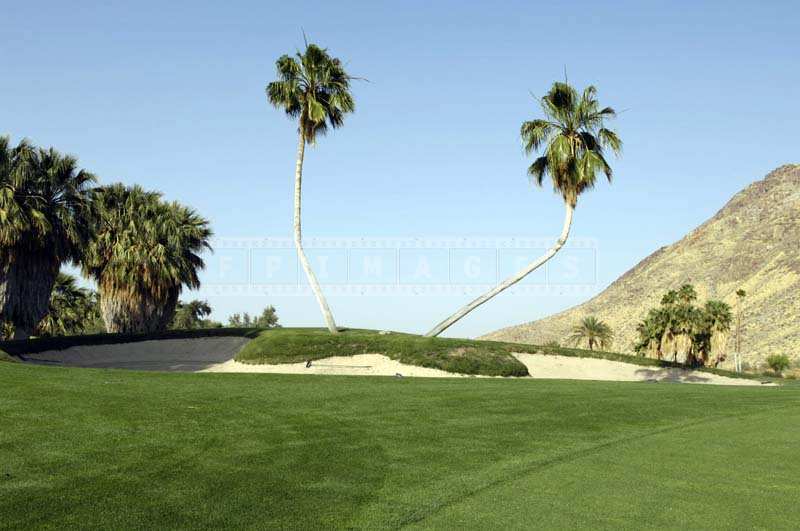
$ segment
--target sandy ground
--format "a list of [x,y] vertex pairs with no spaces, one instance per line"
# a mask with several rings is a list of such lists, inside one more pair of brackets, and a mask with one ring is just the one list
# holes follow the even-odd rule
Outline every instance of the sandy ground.
[[[305,362],[274,365],[259,365],[239,363],[232,358],[250,339],[239,337],[208,337],[204,338],[170,339],[105,345],[71,347],[60,351],[49,351],[23,356],[24,361],[41,364],[77,367],[196,372],[220,372],[355,375],[419,377],[474,377],[427,368],[404,364],[379,354],[365,354],[348,357],[333,357],[312,361],[309,367]],[[651,381],[733,385],[762,385],[759,381],[726,377],[703,372],[672,368],[657,368],[599,359],[536,354],[513,354],[527,367],[532,378],[543,379],[605,380],[610,381]]]
[[[758,381],[726,377],[704,372],[672,368],[648,367],[600,359],[531,354],[514,354],[528,369],[532,379],[564,379],[620,381],[652,381],[730,385],[763,385]],[[380,354],[366,354],[349,357],[332,357],[314,361],[307,367],[305,363],[270,365],[243,364],[232,360],[207,368],[203,372],[229,372],[352,375],[372,375],[422,377],[474,377],[439,370],[403,364]]]
[[232,360],[204,369],[203,372],[237,372],[260,373],[307,374],[393,376],[397,375],[419,377],[461,377],[472,376],[452,373],[435,369],[403,364],[384,355],[376,354],[363,354],[346,357],[331,357],[312,361],[310,367],[306,366],[306,362],[286,364],[266,365],[245,364]]
[[700,371],[672,368],[650,367],[594,358],[583,358],[564,356],[516,353],[513,355],[524,364],[533,378],[622,381],[653,381],[729,385],[763,385],[757,380],[727,377]]

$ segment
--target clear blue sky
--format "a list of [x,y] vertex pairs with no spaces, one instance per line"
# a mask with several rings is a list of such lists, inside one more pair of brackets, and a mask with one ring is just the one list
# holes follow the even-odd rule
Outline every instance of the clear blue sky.
[[[507,2],[479,5],[467,2],[214,2],[46,2],[7,4],[0,19],[0,132],[72,153],[104,182],[138,183],[192,206],[210,219],[217,236],[290,236],[292,179],[296,143],[295,126],[265,103],[264,85],[274,77],[274,59],[302,45],[301,29],[346,62],[351,73],[370,79],[354,86],[357,109],[342,128],[307,151],[304,222],[306,235],[325,237],[555,236],[560,230],[563,204],[551,191],[530,186],[518,135],[519,124],[539,114],[530,93],[541,94],[567,70],[571,83],[598,85],[600,101],[624,111],[614,125],[626,144],[612,187],[602,183],[579,202],[573,235],[597,240],[597,292],[659,246],[671,243],[718,210],[732,194],[782,163],[798,162],[800,6],[797,2]],[[422,332],[468,300],[469,296],[332,296],[330,301],[340,324]],[[453,335],[471,336],[552,313],[589,297],[588,295],[502,295],[450,330]],[[274,304],[284,325],[318,325],[322,321],[311,296],[209,296],[217,318]]]

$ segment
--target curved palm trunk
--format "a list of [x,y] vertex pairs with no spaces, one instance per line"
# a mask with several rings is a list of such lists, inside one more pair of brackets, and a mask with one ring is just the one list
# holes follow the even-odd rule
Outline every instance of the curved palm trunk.
[[339,333],[334,318],[302,246],[301,217],[302,168],[304,159],[305,140],[302,130],[299,135],[295,176],[294,209],[293,227],[294,229],[294,241],[300,262],[307,277],[310,285],[319,305],[329,331],[333,334]]
[[574,206],[569,203],[565,203],[565,215],[563,227],[560,237],[552,247],[542,256],[515,274],[499,284],[486,293],[477,298],[443,321],[426,334],[426,337],[433,337],[437,336],[479,306],[488,301],[495,296],[518,282],[552,258],[563,246],[566,242],[570,231],[574,210]]

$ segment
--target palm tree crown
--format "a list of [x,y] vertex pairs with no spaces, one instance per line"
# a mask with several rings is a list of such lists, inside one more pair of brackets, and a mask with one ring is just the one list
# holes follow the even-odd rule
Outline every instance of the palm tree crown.
[[572,332],[567,341],[577,346],[585,342],[589,349],[592,350],[598,345],[602,348],[609,348],[613,339],[613,333],[610,327],[604,322],[593,316],[588,316],[581,320],[579,324],[573,328]]
[[608,148],[616,154],[621,153],[622,143],[616,133],[605,127],[604,121],[617,115],[611,107],[600,108],[596,95],[596,88],[590,85],[579,95],[576,89],[565,82],[555,82],[549,92],[539,101],[546,118],[523,122],[521,129],[521,135],[526,153],[534,152],[545,146],[545,152],[532,163],[528,170],[529,175],[541,187],[546,176],[550,176],[555,191],[561,194],[565,201],[574,207],[580,194],[594,187],[597,173],[603,173],[611,182],[612,170],[605,158],[604,148]]
[[729,331],[732,323],[733,317],[730,306],[725,302],[717,300],[708,300],[704,307],[704,314],[708,327],[712,333],[725,333]]
[[295,56],[283,55],[276,62],[278,80],[268,83],[266,90],[268,100],[273,106],[283,109],[288,116],[294,119],[298,119],[300,131],[307,142],[314,143],[317,135],[324,135],[329,127],[337,128],[343,125],[344,115],[355,110],[354,100],[350,92],[350,82],[352,78],[346,73],[340,60],[329,55],[327,50],[314,44],[308,44],[303,53],[297,52]]
[[0,245],[6,258],[16,254],[43,251],[60,263],[69,261],[76,262],[80,259],[82,250],[91,234],[91,207],[92,193],[91,186],[96,180],[92,174],[84,170],[79,170],[76,158],[61,154],[54,149],[35,148],[24,140],[10,150],[8,137],[0,137]]

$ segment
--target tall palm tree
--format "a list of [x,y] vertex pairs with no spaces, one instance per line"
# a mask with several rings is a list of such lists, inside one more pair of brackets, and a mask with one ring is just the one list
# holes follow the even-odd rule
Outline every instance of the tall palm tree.
[[741,342],[742,328],[743,304],[746,296],[746,292],[743,288],[736,291],[736,313],[735,336],[735,343],[734,364],[736,372],[741,372]]
[[61,265],[68,262],[77,263],[92,232],[92,183],[96,180],[93,175],[79,168],[74,157],[63,155],[53,149],[35,148],[25,140],[10,149],[8,137],[0,137],[0,319],[14,325],[14,339],[26,339],[47,312],[51,292]]
[[601,108],[597,100],[595,87],[589,86],[580,94],[570,85],[565,82],[556,82],[540,102],[545,118],[523,122],[520,132],[526,153],[532,153],[544,147],[545,152],[530,165],[528,172],[534,182],[540,186],[544,183],[545,178],[549,176],[555,192],[561,195],[565,203],[565,217],[561,234],[556,242],[545,254],[441,322],[428,332],[426,336],[437,336],[473,310],[522,279],[552,258],[566,243],[572,223],[573,213],[580,195],[594,187],[598,174],[604,174],[610,183],[612,176],[612,169],[605,159],[604,149],[608,148],[616,154],[621,152],[622,142],[615,132],[605,127],[604,121],[615,116],[615,111],[610,107]]
[[610,347],[613,339],[613,334],[612,330],[605,322],[600,320],[593,316],[589,316],[582,319],[579,324],[574,327],[571,334],[567,340],[570,344],[577,346],[581,344],[586,344],[590,350],[594,350],[595,345],[605,349]]
[[197,288],[200,284],[197,272],[205,266],[199,253],[210,248],[208,240],[212,234],[207,222],[193,210],[179,204],[162,201],[160,193],[145,191],[140,186],[126,187],[120,184],[98,188],[96,204],[97,214],[100,221],[96,234],[89,243],[83,263],[83,273],[95,279],[99,288],[101,313],[108,332],[139,333],[165,330],[172,320],[182,287]]
[[82,333],[93,319],[95,310],[92,292],[77,285],[75,277],[64,273],[59,273],[54,284],[49,303],[48,313],[37,326],[35,331],[38,336],[59,336]]
[[278,80],[268,83],[266,90],[268,101],[277,108],[284,110],[287,116],[298,121],[298,142],[295,173],[293,230],[295,246],[302,266],[317,300],[329,331],[334,334],[338,332],[333,315],[302,246],[301,213],[302,173],[306,143],[314,145],[317,137],[325,134],[329,127],[335,129],[342,126],[345,114],[353,112],[355,108],[353,98],[350,92],[350,82],[353,78],[347,74],[339,59],[330,56],[326,50],[314,44],[307,44],[304,53],[297,52],[294,58],[285,54],[276,61]]

